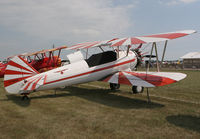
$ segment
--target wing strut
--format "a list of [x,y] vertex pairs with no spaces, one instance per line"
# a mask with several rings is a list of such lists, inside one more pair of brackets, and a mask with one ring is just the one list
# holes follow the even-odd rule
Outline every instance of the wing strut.
[[160,66],[162,69],[162,65],[164,58],[165,54],[168,41],[166,39],[163,52],[161,63]]
[[131,45],[128,45],[127,50],[127,55],[126,55],[127,57],[130,50]]
[[157,48],[157,46],[155,42],[153,43],[154,45],[156,56],[156,60],[157,68],[157,72],[161,71],[160,70],[159,65],[158,55]]
[[151,103],[151,99],[150,98],[148,88],[146,88],[147,90],[147,103]]
[[146,71],[147,72],[148,72],[150,68],[150,64],[153,52],[154,47],[155,49],[156,58],[157,72],[161,71],[160,70],[159,61],[158,57],[157,46],[155,42],[153,42],[150,55],[148,65]]
[[88,57],[88,47],[86,50],[86,60]]
[[[156,42],[153,42],[150,55],[147,69],[146,70],[146,79],[147,77],[147,72],[149,71],[151,59],[152,58],[153,50],[155,47],[156,58],[157,72],[161,71],[160,70],[159,62],[157,48]],[[151,101],[149,93],[148,87],[146,88],[147,90],[146,89],[147,95],[147,102],[150,103],[151,103]],[[162,61],[164,58],[165,51],[166,49],[167,41],[166,40],[165,47],[163,53]]]

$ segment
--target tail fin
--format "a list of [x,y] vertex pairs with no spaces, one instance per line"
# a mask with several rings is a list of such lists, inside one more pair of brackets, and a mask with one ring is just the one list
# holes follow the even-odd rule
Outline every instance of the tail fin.
[[19,56],[14,56],[9,62],[5,71],[4,80],[4,86],[7,92],[13,94],[18,94],[20,90],[20,89],[25,83],[27,78],[29,78],[39,73],[26,61]]

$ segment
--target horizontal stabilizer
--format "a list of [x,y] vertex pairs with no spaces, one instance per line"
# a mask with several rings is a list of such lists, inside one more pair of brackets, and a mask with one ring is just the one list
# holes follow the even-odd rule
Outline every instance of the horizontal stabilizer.
[[135,86],[150,87],[162,86],[174,83],[183,79],[186,77],[186,74],[173,72],[147,72],[149,73],[143,72],[133,72],[124,71],[116,73],[112,75],[111,75],[105,79],[103,81],[111,83],[124,84]]
[[27,79],[22,87],[21,86],[20,93],[28,93],[33,91],[37,89],[41,86],[45,84],[47,76],[48,75],[41,74],[43,75],[37,75]]

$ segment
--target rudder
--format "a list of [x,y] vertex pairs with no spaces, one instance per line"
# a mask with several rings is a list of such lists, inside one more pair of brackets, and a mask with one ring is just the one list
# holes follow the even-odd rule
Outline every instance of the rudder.
[[4,86],[7,92],[13,94],[18,94],[20,90],[21,87],[25,84],[25,80],[39,73],[35,70],[29,63],[19,56],[15,56],[9,61],[5,71],[4,80]]

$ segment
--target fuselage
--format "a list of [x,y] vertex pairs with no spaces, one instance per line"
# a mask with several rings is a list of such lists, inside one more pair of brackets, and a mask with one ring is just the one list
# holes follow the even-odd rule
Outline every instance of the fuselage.
[[111,62],[91,67],[90,67],[86,61],[87,60],[81,60],[52,70],[36,75],[36,76],[40,76],[43,74],[46,76],[44,85],[43,85],[36,90],[36,91],[43,90],[51,89],[60,87],[89,82],[96,81],[106,77],[107,76],[115,73],[119,71],[127,70],[131,68],[134,68],[137,63],[137,57],[135,53],[131,51],[130,51],[128,55],[127,56],[126,51],[120,51],[117,59]]
[[[126,71],[132,69],[136,66],[137,62],[137,53],[130,51],[127,55],[127,51],[122,51],[116,52],[112,51],[102,52],[103,53],[94,54],[87,59],[78,59],[67,65],[57,68],[41,73],[39,73],[25,61],[19,57],[14,58],[15,62],[10,63],[7,70],[6,75],[4,78],[4,84],[5,88],[9,93],[14,94],[28,94],[35,91],[45,90],[68,86],[76,84],[86,83],[88,82],[97,81],[105,78],[108,76],[120,71]],[[24,66],[12,64],[18,62]],[[77,55],[74,55],[77,59]]]

